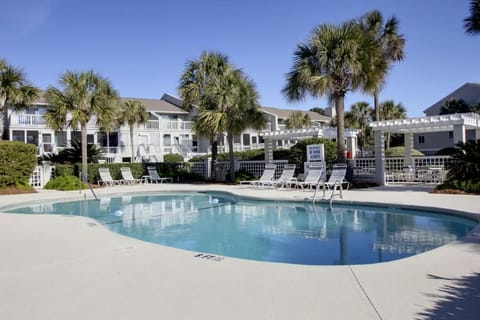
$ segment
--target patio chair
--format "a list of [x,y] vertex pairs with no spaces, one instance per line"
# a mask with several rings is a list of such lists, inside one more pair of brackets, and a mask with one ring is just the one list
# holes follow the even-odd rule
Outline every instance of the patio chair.
[[292,184],[296,181],[296,177],[295,179],[294,176],[296,165],[294,164],[286,164],[283,169],[282,172],[281,176],[277,179],[272,181],[272,185],[278,187],[285,187]]
[[295,184],[296,187],[301,187],[302,191],[306,186],[308,188],[317,187],[319,183],[323,178],[324,174],[324,169],[323,165],[319,164],[313,164],[315,165],[310,165],[309,170],[304,180],[305,181],[297,181]]
[[328,181],[320,181],[317,188],[321,187],[323,191],[323,198],[327,190],[331,190],[332,191],[330,199],[333,199],[336,190],[338,189],[339,191],[340,198],[343,198],[343,185],[347,169],[347,165],[343,163],[341,164],[334,164],[333,169]]
[[148,179],[149,179],[151,183],[160,183],[173,182],[173,178],[171,177],[160,177],[155,167],[153,166],[149,166],[148,168],[147,166],[148,175]]
[[105,167],[100,167],[99,169],[98,167],[100,178],[101,179],[97,182],[101,185],[108,186],[120,185],[124,184],[124,180],[114,180],[111,175],[110,172],[109,168]]
[[134,184],[139,183],[143,180],[140,179],[137,179],[133,177],[130,167],[121,167],[120,170],[125,184]]
[[247,184],[255,186],[261,186],[270,184],[271,186],[274,177],[276,166],[275,164],[266,164],[263,172],[261,176],[258,180],[248,181],[240,181],[240,184]]

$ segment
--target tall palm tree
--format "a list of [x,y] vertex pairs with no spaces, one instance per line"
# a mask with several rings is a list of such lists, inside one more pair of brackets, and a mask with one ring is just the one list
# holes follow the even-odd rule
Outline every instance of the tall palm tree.
[[366,88],[374,97],[375,120],[379,120],[379,94],[386,78],[388,70],[393,62],[403,61],[405,57],[405,39],[402,34],[399,34],[398,28],[399,20],[394,16],[390,17],[384,24],[384,19],[381,13],[377,10],[373,10],[362,17],[359,21],[359,27],[364,34],[365,58],[370,66],[366,75]]
[[[207,110],[213,111],[218,108],[215,99],[212,99],[210,91],[214,91],[213,87],[217,85],[214,83],[231,71],[232,67],[227,56],[217,52],[210,52],[204,51],[198,60],[192,60],[188,61],[185,69],[180,79],[179,92],[185,107],[190,109],[194,106],[198,107],[200,111]],[[212,154],[212,175],[215,176],[216,166],[218,151],[218,136],[221,132],[218,127],[214,125],[215,121],[205,121],[196,116],[193,129],[197,134],[210,137]],[[212,123],[212,127],[205,126]]]
[[293,112],[292,112],[287,120],[287,128],[293,129],[294,128],[299,128],[310,127],[311,125],[311,119],[308,113],[304,113],[300,111],[295,111]]
[[[393,100],[389,100],[380,104],[380,120],[406,119],[407,115],[406,110],[404,106],[400,103],[396,104]],[[386,146],[386,150],[390,148],[391,137],[391,133],[387,132]]]
[[87,173],[87,124],[95,115],[97,124],[102,131],[110,131],[116,124],[115,117],[117,108],[119,104],[118,94],[111,84],[108,80],[90,70],[85,72],[78,73],[70,71],[67,71],[59,78],[60,89],[51,85],[46,92],[46,98],[49,105],[45,117],[48,125],[56,130],[61,130],[66,127],[70,127],[74,129],[81,128],[82,164],[82,177],[83,181],[88,182]]
[[355,22],[351,21],[338,26],[326,24],[314,28],[307,42],[299,44],[294,54],[294,61],[292,69],[287,76],[287,84],[283,91],[289,100],[302,100],[307,93],[317,97],[326,96],[335,103],[337,118],[337,144],[338,162],[346,162],[345,150],[344,103],[345,96],[348,91],[362,88],[365,78],[361,50],[361,35]]
[[465,31],[468,34],[472,35],[476,35],[480,34],[480,0],[471,0],[470,5],[470,16],[464,19],[464,23]]
[[11,107],[17,110],[26,109],[33,101],[39,97],[39,89],[35,87],[27,82],[25,73],[20,69],[8,64],[5,60],[0,59],[0,109],[2,113],[2,120],[0,123],[2,134],[1,138],[4,140],[10,140],[10,134],[9,109]]
[[131,162],[134,162],[135,156],[134,134],[135,130],[135,125],[140,124],[146,123],[149,119],[149,114],[139,100],[128,100],[123,103],[118,120],[120,124],[128,124],[130,133],[131,155]]
[[239,135],[247,128],[260,129],[266,124],[266,118],[264,114],[261,110],[258,102],[259,96],[253,81],[246,76],[241,70],[232,68],[230,72],[226,73],[223,77],[216,79],[215,85],[209,88],[209,96],[217,107],[215,110],[205,110],[201,111],[200,116],[204,114],[214,114],[214,125],[218,131],[227,131],[227,140],[229,148],[230,172],[230,181],[235,183],[234,149],[233,147],[234,137]]
[[352,105],[350,113],[352,114],[352,119],[356,119],[358,127],[360,130],[360,143],[359,143],[362,155],[363,156],[365,141],[367,137],[368,124],[372,119],[373,110],[367,102],[358,102]]

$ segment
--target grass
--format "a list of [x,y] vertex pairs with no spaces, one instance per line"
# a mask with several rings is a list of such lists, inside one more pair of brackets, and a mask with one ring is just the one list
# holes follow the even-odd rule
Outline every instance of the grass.
[[0,195],[4,195],[21,194],[32,193],[36,193],[36,190],[32,187],[27,187],[23,186],[19,188],[20,187],[8,186],[10,187],[0,188]]

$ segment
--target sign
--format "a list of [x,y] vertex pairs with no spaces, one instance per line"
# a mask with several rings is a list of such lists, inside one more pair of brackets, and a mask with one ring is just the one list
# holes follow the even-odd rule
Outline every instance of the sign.
[[314,145],[307,145],[307,162],[316,161],[322,161],[325,159],[324,154],[324,145],[322,144],[316,144]]

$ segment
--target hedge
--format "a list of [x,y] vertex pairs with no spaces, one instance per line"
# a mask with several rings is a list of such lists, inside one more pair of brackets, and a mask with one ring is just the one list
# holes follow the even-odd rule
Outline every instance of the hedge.
[[0,141],[0,188],[4,188],[10,186],[27,185],[37,162],[36,152],[37,148],[34,144],[26,144],[22,142],[6,141]]

